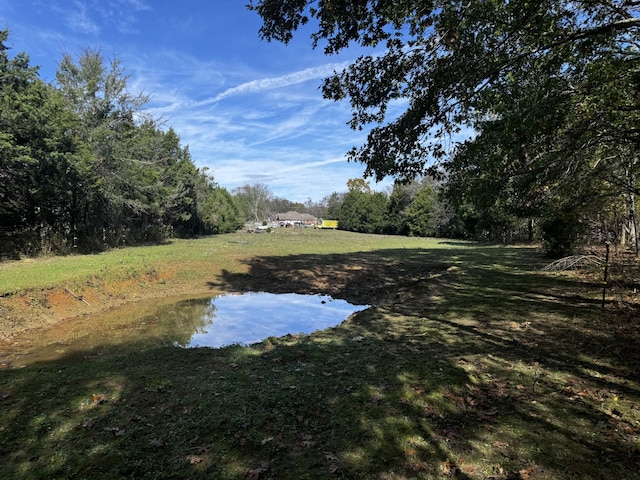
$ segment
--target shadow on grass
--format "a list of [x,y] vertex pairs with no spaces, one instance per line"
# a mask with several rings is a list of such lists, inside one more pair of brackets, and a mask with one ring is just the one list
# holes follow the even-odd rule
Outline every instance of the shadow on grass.
[[246,274],[225,273],[209,282],[212,287],[230,290],[329,294],[352,302],[376,305],[339,326],[307,336],[272,337],[255,346],[184,350],[174,348],[150,349],[134,342],[75,364],[43,364],[0,373],[0,451],[10,478],[380,478],[536,479],[549,478],[632,478],[638,470],[638,334],[629,325],[619,324],[613,315],[601,312],[590,287],[568,278],[535,273],[538,261],[530,248],[477,247],[442,250],[403,249],[339,255],[306,255],[252,258]]

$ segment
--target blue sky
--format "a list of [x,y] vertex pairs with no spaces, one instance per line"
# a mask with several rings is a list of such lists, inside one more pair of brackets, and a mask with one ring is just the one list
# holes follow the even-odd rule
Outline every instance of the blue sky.
[[[188,145],[196,165],[209,168],[216,182],[230,190],[245,184],[264,183],[275,195],[294,201],[317,200],[336,191],[345,191],[348,178],[362,177],[364,165],[346,162],[345,152],[365,141],[366,132],[354,132],[346,124],[350,117],[349,103],[324,100],[319,88],[324,77],[347,65],[364,52],[352,48],[339,56],[325,57],[321,50],[312,50],[308,33],[301,33],[287,46],[260,40],[258,33],[261,22],[257,14],[246,9],[244,0],[0,0],[0,29],[9,28],[10,55],[23,51],[30,55],[32,65],[39,65],[41,79],[54,82],[57,67],[63,54],[68,53],[77,59],[85,48],[99,49],[106,59],[119,58],[130,77],[129,88],[132,93],[146,93],[151,99],[146,108],[157,118],[161,118],[180,135],[183,145]],[[382,191],[392,184],[390,180],[371,187]]]

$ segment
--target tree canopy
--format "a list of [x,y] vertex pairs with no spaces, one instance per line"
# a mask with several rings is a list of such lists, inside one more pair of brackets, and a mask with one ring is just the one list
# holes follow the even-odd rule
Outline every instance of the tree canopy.
[[164,129],[144,113],[145,95],[131,93],[127,85],[128,77],[117,58],[107,63],[97,50],[85,50],[77,60],[68,55],[63,56],[57,75],[57,85],[47,84],[39,79],[37,67],[31,66],[28,55],[22,52],[11,58],[4,45],[9,33],[0,30],[0,257],[49,252],[92,251],[116,246],[157,241],[176,235],[186,236],[233,231],[243,223],[233,197],[214,183],[205,170],[196,167],[187,148],[182,146],[179,137],[172,128]]
[[[462,127],[473,127],[478,120],[505,110],[496,101],[516,103],[524,97],[513,89],[545,78],[546,88],[565,91],[565,82],[554,83],[552,79],[583,70],[588,66],[630,46],[637,40],[639,2],[602,0],[484,1],[365,0],[356,2],[281,0],[254,0],[248,6],[264,19],[260,32],[263,39],[289,42],[298,28],[314,20],[318,28],[312,35],[313,47],[323,46],[326,54],[335,54],[352,44],[373,48],[371,54],[361,56],[350,66],[326,79],[323,88],[324,97],[336,100],[348,99],[352,107],[351,127],[358,129],[374,123],[366,144],[350,151],[350,158],[366,164],[366,173],[380,179],[388,175],[411,177],[423,173],[428,161],[448,155],[445,137],[459,132]],[[406,108],[398,115],[391,114],[399,104]]]
[[[404,181],[426,173],[445,176],[458,203],[470,202],[480,216],[505,219],[510,215],[546,218],[559,217],[579,224],[590,209],[606,204],[611,213],[617,209],[614,204],[625,203],[626,212],[609,218],[628,217],[626,230],[638,237],[634,203],[638,190],[638,159],[640,96],[640,2],[627,0],[571,0],[512,1],[506,0],[452,1],[382,0],[344,1],[254,0],[248,6],[264,19],[259,33],[264,39],[288,42],[302,25],[313,24],[312,46],[333,55],[352,45],[371,49],[349,66],[325,79],[322,93],[327,99],[350,101],[352,113],[349,125],[355,129],[370,128],[366,143],[349,151],[348,158],[365,164],[365,174],[379,180],[389,175]],[[574,206],[585,205],[579,213]]]

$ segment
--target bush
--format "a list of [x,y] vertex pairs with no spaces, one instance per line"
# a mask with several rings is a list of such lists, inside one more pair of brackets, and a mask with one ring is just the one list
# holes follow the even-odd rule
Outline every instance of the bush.
[[559,258],[573,254],[578,244],[584,229],[584,225],[575,214],[565,214],[548,219],[542,221],[540,225],[545,254],[551,258]]

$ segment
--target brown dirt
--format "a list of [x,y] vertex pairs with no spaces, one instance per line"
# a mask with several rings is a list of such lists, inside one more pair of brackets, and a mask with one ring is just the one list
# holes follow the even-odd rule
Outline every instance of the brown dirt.
[[80,290],[75,291],[62,287],[51,288],[0,297],[0,347],[3,341],[9,341],[18,334],[49,327],[68,319],[80,316],[92,315],[119,307],[129,302],[148,299],[206,291],[206,287],[187,282],[168,282],[173,276],[172,272],[161,275],[147,275],[134,279],[129,279],[112,283],[87,285]]

